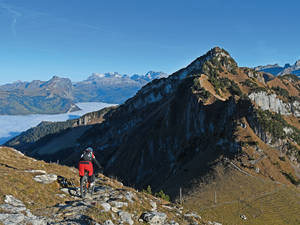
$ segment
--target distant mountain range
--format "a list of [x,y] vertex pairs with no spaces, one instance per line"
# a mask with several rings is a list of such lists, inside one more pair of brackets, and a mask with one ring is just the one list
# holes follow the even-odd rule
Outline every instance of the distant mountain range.
[[144,75],[135,74],[131,76],[126,75],[122,75],[116,72],[112,73],[105,73],[103,74],[99,73],[95,73],[90,76],[86,80],[79,82],[73,84],[74,98],[75,102],[83,102],[98,101],[117,104],[122,103],[135,94],[139,89],[150,81],[164,77],[167,77],[167,73],[150,71]]
[[114,103],[118,104],[133,96],[140,88],[150,81],[159,78],[168,76],[166,73],[150,71],[144,75],[133,74],[133,76],[123,75],[115,72],[102,74],[94,73],[84,81],[72,83],[70,79],[66,78],[62,78],[55,76],[48,81],[35,80],[31,82],[26,82],[18,81],[13,83],[0,86],[0,114],[16,115],[19,114],[33,114],[37,113],[42,114],[49,114],[62,113],[79,110],[75,103],[78,102],[90,102],[94,101],[103,102]]
[[282,67],[277,64],[271,64],[263,66],[260,66],[253,68],[257,71],[265,72],[270,73],[277,76],[279,75],[292,74],[299,76],[300,76],[300,60],[297,60],[294,65],[287,64],[286,63],[284,67]]

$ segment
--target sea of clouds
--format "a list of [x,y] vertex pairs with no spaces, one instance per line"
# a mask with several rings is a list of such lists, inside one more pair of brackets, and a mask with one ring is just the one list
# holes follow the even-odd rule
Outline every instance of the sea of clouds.
[[99,102],[89,102],[85,103],[78,103],[76,104],[81,110],[74,112],[67,113],[61,114],[42,114],[20,115],[0,115],[0,145],[3,144],[10,139],[18,135],[22,132],[32,127],[37,126],[40,122],[45,121],[53,121],[51,122],[60,121],[64,121],[77,118],[89,112],[93,112],[112,105],[112,104],[103,103]]

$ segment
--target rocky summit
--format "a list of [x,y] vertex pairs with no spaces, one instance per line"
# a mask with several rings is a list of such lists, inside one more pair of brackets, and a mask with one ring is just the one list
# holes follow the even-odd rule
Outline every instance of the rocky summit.
[[[167,77],[151,81],[138,91],[136,95],[117,107],[106,110],[98,122],[69,129],[62,129],[50,136],[41,137],[26,145],[22,145],[22,135],[16,139],[17,141],[5,143],[35,158],[75,166],[82,149],[91,145],[95,150],[95,155],[104,167],[104,174],[117,177],[125,184],[143,190],[150,186],[152,191],[158,193],[162,190],[169,195],[174,202],[179,201],[184,206],[209,220],[213,214],[213,220],[225,224],[242,224],[247,220],[251,224],[299,224],[295,211],[299,210],[300,158],[300,125],[299,121],[300,103],[299,95],[300,87],[299,78],[295,75],[274,76],[265,72],[260,72],[250,68],[240,67],[226,50],[215,47],[183,68]],[[282,213],[278,213],[279,208]]]

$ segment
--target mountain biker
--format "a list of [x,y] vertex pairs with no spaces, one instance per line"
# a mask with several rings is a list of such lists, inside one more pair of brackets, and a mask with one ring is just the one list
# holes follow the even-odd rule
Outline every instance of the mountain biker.
[[85,173],[85,171],[88,171],[89,181],[92,187],[94,185],[95,177],[93,169],[93,163],[95,163],[99,169],[102,169],[102,167],[98,161],[96,159],[93,152],[93,148],[89,147],[87,147],[83,152],[80,159],[78,167],[79,170],[80,182]]

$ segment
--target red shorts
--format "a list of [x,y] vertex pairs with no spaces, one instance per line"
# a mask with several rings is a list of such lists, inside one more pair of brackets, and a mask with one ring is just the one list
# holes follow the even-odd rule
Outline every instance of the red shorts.
[[93,166],[91,162],[89,161],[80,161],[78,166],[79,172],[79,174],[80,176],[84,176],[84,172],[87,171],[90,173],[87,175],[92,176],[93,174]]

